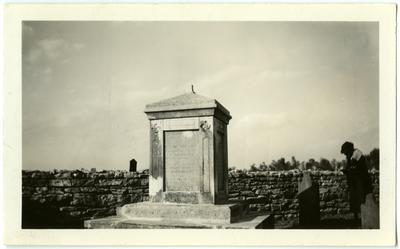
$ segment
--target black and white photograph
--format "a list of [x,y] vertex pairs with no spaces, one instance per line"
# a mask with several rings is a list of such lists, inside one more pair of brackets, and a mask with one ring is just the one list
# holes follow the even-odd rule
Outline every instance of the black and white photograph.
[[382,85],[392,82],[382,82],[382,22],[355,20],[307,20],[82,20],[22,19],[20,38],[20,106],[20,140],[21,146],[19,180],[20,222],[17,226],[22,231],[101,231],[106,228],[115,231],[194,231],[198,229],[239,231],[262,230],[267,234],[273,231],[291,232],[324,231],[342,232],[382,230],[383,189],[395,190],[383,185],[382,172],[394,172],[394,161],[388,161],[385,156],[393,149],[383,146],[384,132],[392,129],[381,120],[389,115],[382,113]]

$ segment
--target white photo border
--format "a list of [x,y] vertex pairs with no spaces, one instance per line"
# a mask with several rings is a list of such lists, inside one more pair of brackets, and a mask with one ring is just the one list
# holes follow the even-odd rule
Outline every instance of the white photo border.
[[[395,220],[396,132],[396,4],[239,4],[5,4],[4,9],[4,128],[4,242],[9,245],[74,245],[123,246],[127,245],[150,246],[160,245],[171,246],[267,246],[309,245],[342,246],[354,245],[361,246],[388,246],[395,245]],[[21,229],[22,175],[22,144],[21,47],[21,38],[22,22],[35,20],[104,21],[110,20],[127,21],[342,21],[379,22],[379,82],[380,166],[380,230],[236,230],[158,229],[72,230],[51,230]]]

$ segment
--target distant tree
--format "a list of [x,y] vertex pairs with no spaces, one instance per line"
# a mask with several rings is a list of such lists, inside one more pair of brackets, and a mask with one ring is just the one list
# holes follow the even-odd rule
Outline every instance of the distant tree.
[[315,169],[317,164],[315,160],[316,159],[311,158],[306,164],[306,166],[305,164],[307,170],[310,169]]
[[330,161],[324,158],[321,158],[319,164],[319,169],[322,170],[333,170],[331,163],[329,162]]
[[276,167],[277,162],[274,160],[273,159],[270,165],[269,164],[269,168],[272,172],[273,171],[277,170]]
[[[286,159],[282,157],[277,160],[272,160],[269,165],[264,162],[259,163],[257,167],[255,163],[250,165],[250,169],[248,170],[253,172],[258,171],[282,171],[294,169],[306,170],[310,169],[315,170],[321,170],[338,171],[346,167],[347,161],[344,159],[340,161],[333,159],[330,162],[327,158],[322,158],[318,161],[312,158],[307,161],[301,161],[296,160],[295,156],[292,156],[290,161],[286,161]],[[368,165],[372,168],[379,170],[379,149],[374,148],[370,153],[365,155],[366,160]],[[228,170],[235,170],[235,167],[233,167]]]
[[259,171],[259,170],[254,163],[251,165],[250,166],[250,171]]
[[296,159],[293,155],[291,158],[291,163],[290,168],[293,169],[299,169],[300,167],[300,162],[296,160]]
[[290,162],[286,162],[285,159],[286,158],[280,158],[280,159],[276,161],[272,161],[271,166],[273,168],[276,170],[281,171],[285,170],[289,170],[290,168]]
[[346,159],[344,159],[338,163],[339,170],[340,169],[344,169],[346,167],[347,163]]
[[332,159],[330,163],[332,167],[333,170],[336,171],[338,170],[338,163],[336,159]]
[[379,153],[379,149],[375,148],[369,153],[369,162],[370,168],[375,168],[373,169],[379,170],[379,157],[380,159]]
[[305,170],[306,168],[306,164],[303,160],[300,164],[300,168],[301,170]]
[[264,162],[263,162],[259,165],[259,169],[262,171],[266,171],[270,169],[270,167]]

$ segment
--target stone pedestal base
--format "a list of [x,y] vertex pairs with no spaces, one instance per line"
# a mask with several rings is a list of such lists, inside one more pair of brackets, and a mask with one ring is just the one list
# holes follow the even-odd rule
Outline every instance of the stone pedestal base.
[[272,216],[268,215],[264,215],[260,216],[250,216],[239,221],[231,224],[218,224],[196,223],[184,223],[186,222],[167,220],[169,221],[139,220],[141,219],[133,220],[127,219],[116,216],[109,217],[101,219],[86,220],[84,224],[85,228],[92,229],[189,229],[187,228],[196,229],[273,229],[273,223]]
[[213,205],[211,204],[198,204],[194,205],[188,204],[171,204],[145,202],[126,205],[117,210],[117,216],[91,220],[86,220],[84,224],[85,228],[89,228],[93,229],[100,228],[221,228],[258,229],[273,228],[273,221],[272,216],[266,215],[257,216],[249,213],[246,205],[238,204]]

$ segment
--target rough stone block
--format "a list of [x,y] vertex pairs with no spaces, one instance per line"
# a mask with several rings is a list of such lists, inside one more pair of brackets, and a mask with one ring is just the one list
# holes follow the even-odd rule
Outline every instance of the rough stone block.
[[72,186],[71,181],[67,179],[52,179],[49,184],[50,186],[59,187],[63,187]]

